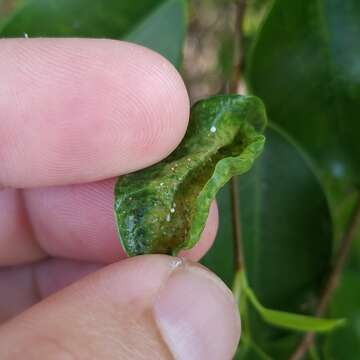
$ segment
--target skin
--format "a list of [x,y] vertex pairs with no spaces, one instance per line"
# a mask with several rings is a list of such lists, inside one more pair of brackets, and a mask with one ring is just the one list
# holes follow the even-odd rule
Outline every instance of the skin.
[[206,227],[198,246],[182,255],[188,259],[182,261],[166,256],[155,255],[126,259],[118,242],[112,209],[114,177],[148,166],[167,156],[180,142],[186,130],[189,113],[189,99],[181,77],[165,59],[148,49],[120,41],[73,39],[0,39],[0,249],[0,359],[155,359],[231,359],[240,336],[239,316],[231,293],[214,274],[193,262],[199,260],[211,246],[216,233],[218,218],[216,204],[212,206]]

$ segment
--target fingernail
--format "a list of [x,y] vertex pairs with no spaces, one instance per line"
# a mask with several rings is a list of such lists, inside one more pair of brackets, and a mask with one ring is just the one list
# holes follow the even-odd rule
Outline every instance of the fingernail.
[[238,310],[231,292],[219,278],[201,266],[185,262],[174,270],[160,290],[154,306],[155,319],[164,340],[173,356],[177,360],[200,360],[204,359],[211,360],[230,360],[234,354],[240,337],[240,320]]

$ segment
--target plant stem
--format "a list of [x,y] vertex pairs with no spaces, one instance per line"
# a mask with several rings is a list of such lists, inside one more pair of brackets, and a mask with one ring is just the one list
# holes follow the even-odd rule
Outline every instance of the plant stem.
[[[243,35],[243,23],[246,4],[246,0],[239,0],[234,2],[236,12],[234,33],[233,38],[233,52],[234,50],[232,73],[229,81],[226,87],[227,89],[227,93],[237,93],[241,77],[244,56]],[[237,183],[237,178],[235,175],[231,180],[230,184],[231,194],[232,221],[233,225],[234,261],[235,271],[242,269],[243,265],[242,244],[241,233],[239,197]]]
[[[340,245],[336,256],[334,265],[329,275],[315,312],[315,316],[319,317],[323,316],[337,287],[341,273],[343,269],[354,238],[358,227],[360,223],[360,195],[358,195],[357,203],[351,216],[346,230]],[[313,343],[315,338],[315,334],[312,332],[306,334],[295,350],[289,360],[301,360]]]
[[236,14],[235,21],[235,25],[233,39],[233,65],[232,72],[229,83],[228,90],[231,93],[235,93],[237,92],[240,81],[243,68],[244,58],[244,45],[243,24],[246,7],[246,0],[238,0],[234,2]]

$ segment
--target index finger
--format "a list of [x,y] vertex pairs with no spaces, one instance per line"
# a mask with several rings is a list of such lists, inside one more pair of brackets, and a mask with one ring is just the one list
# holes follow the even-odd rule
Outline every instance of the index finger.
[[111,177],[145,167],[168,155],[179,143],[186,130],[189,111],[189,101],[183,81],[172,65],[161,56],[140,46],[120,41],[87,39],[2,39],[0,43],[0,186],[23,187],[59,185],[94,181]]

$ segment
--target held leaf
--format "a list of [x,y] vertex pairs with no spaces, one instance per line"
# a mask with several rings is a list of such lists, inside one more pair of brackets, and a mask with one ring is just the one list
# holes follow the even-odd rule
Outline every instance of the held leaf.
[[266,123],[265,110],[262,101],[253,96],[223,95],[200,101],[192,107],[189,125],[186,135],[176,150],[161,162],[143,170],[119,177],[115,189],[115,213],[121,242],[127,254],[131,256],[150,253],[162,253],[175,254],[182,249],[188,249],[194,246],[199,239],[207,219],[210,205],[219,189],[233,176],[246,172],[262,151],[265,139],[262,133]]

